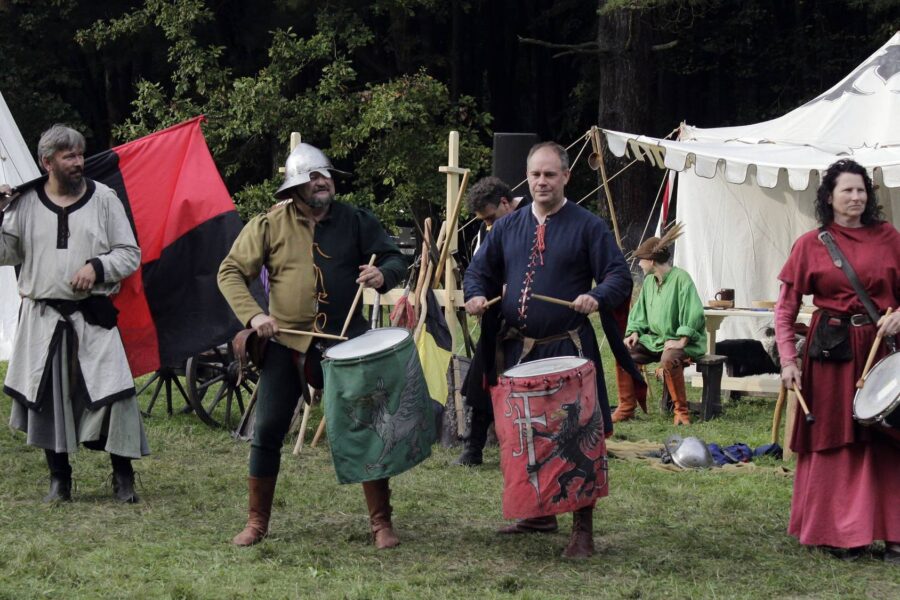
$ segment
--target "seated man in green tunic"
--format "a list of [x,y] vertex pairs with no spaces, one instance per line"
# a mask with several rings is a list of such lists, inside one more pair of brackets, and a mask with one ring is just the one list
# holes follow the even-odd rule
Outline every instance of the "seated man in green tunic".
[[[703,306],[690,275],[684,270],[672,266],[669,247],[681,233],[681,225],[675,225],[662,238],[652,237],[640,245],[633,255],[640,259],[639,265],[646,276],[638,300],[630,310],[624,342],[636,364],[660,362],[665,382],[674,405],[674,425],[690,424],[683,371],[687,358],[695,359],[705,355],[707,343]],[[633,384],[629,378],[618,378],[619,405],[612,416],[613,423],[633,418],[637,402]]]

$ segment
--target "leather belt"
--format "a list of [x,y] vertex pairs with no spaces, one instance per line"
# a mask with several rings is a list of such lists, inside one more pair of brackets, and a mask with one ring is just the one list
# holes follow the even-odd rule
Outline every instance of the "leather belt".
[[863,326],[872,323],[871,318],[866,314],[854,314],[850,316],[850,324],[854,326]]

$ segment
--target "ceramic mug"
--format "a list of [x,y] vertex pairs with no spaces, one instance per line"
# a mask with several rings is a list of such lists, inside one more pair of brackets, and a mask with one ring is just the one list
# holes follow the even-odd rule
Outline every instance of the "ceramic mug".
[[734,289],[722,288],[715,295],[715,299],[722,301],[733,302],[735,298],[735,293]]

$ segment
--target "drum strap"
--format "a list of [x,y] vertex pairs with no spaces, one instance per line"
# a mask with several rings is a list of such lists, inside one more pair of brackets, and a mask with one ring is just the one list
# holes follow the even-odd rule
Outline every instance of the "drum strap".
[[[568,339],[572,341],[576,348],[579,357],[583,357],[583,348],[577,329],[568,331],[564,333],[542,338],[535,338],[524,336],[518,328],[511,327],[501,334],[502,341],[511,340],[521,340],[523,344],[522,352],[517,362],[517,365],[524,361],[534,348],[536,346]],[[502,355],[502,343],[497,345],[497,365],[504,365],[504,358]]]

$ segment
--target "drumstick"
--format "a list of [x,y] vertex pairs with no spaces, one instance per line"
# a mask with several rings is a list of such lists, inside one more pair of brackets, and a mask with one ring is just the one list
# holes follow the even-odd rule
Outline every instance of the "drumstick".
[[[356,308],[363,292],[366,283],[360,283],[352,304],[345,321],[340,334],[342,338],[346,335],[347,330],[349,326]],[[372,254],[367,266],[373,266],[376,259],[376,254]]]
[[772,444],[776,444],[778,440],[778,434],[780,427],[782,416],[784,401],[785,403],[787,388],[782,384],[780,387],[778,398],[776,402],[773,420],[771,442]]
[[497,296],[489,301],[485,304],[485,308],[488,308],[492,306],[498,302],[502,299],[502,296]]
[[805,419],[807,423],[811,425],[815,423],[815,417],[811,413],[800,391],[798,386],[794,385],[793,390],[796,395],[800,405],[805,415]]
[[532,294],[532,298],[546,302],[560,305],[565,306],[569,308],[574,310],[574,304],[573,302],[547,296],[536,294]]
[[[863,371],[859,379],[856,383],[856,388],[861,389],[864,387],[865,380],[872,365],[875,356],[883,338],[883,331],[879,330],[876,336],[867,358]],[[884,316],[886,317],[890,315],[893,309],[889,307]]]
[[313,332],[290,329],[279,329],[279,333],[285,333],[289,334],[306,336],[337,340],[342,341],[346,341],[348,338],[344,336],[339,336],[318,332]]

